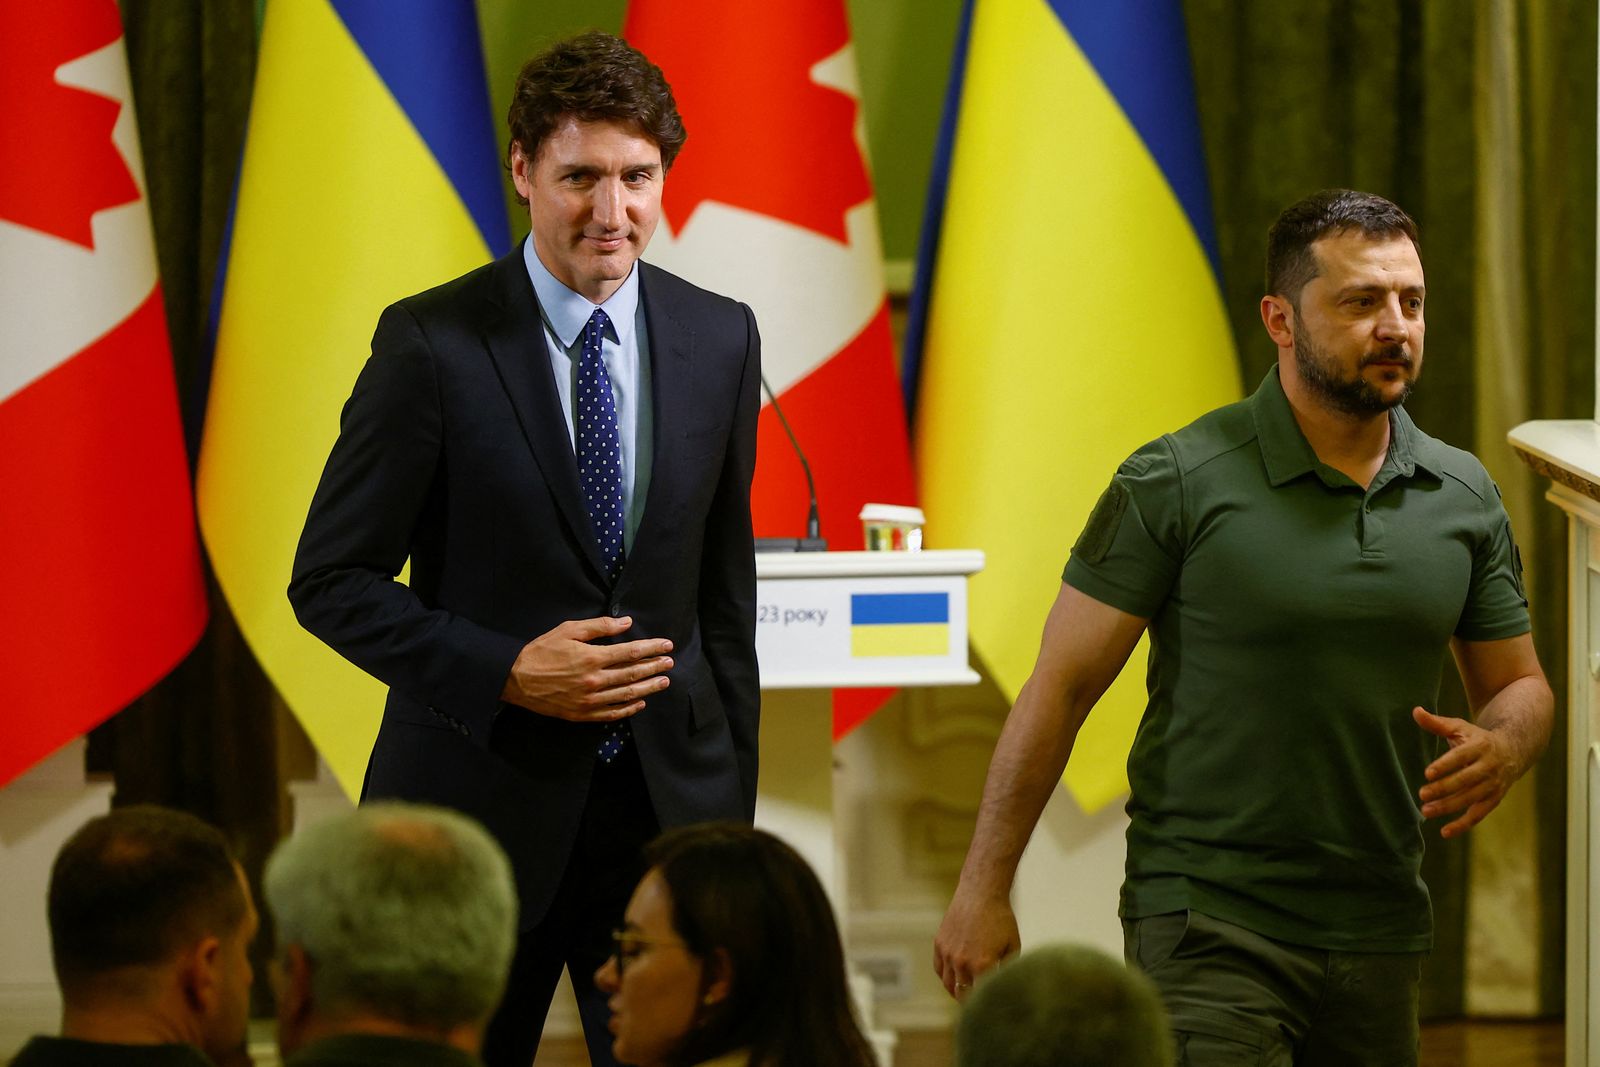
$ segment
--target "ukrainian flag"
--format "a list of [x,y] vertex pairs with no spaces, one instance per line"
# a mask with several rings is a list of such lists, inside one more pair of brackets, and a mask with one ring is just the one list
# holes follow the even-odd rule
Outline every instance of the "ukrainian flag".
[[872,593],[851,595],[851,656],[858,657],[945,656],[949,650],[949,593]]
[[[1041,629],[1071,545],[1117,465],[1138,446],[1240,395],[1236,356],[1222,302],[1185,30],[1177,0],[976,0],[968,5],[930,202],[907,352],[908,382],[916,380],[916,456],[927,541],[937,547],[982,547],[987,567],[971,581],[969,625],[975,650],[1008,699],[1014,699],[1032,668]],[[1144,702],[1142,652],[1136,652],[1080,734],[1065,780],[1082,806],[1092,811],[1126,792],[1125,760]]]
[[339,412],[366,357],[377,316],[388,303],[468,271],[510,246],[475,5],[469,0],[410,0],[401,11],[382,0],[276,0],[268,3],[228,256],[197,483],[199,521],[218,581],[251,649],[348,794],[357,793],[381,713],[384,688],[298,627],[285,596],[293,554],[318,477],[337,433]]

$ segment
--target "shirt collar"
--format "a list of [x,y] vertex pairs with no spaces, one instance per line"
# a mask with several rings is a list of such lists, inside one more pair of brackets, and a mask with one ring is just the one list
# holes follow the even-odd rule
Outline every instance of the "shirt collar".
[[545,266],[535,251],[532,234],[524,240],[523,255],[545,322],[564,349],[571,349],[597,306],[604,309],[611,323],[612,331],[619,346],[626,347],[631,341],[634,329],[639,295],[639,271],[636,263],[620,287],[602,304],[596,305],[555,278]]
[[1391,424],[1391,438],[1390,457],[1403,474],[1409,477],[1419,468],[1438,478],[1442,478],[1444,473],[1442,448],[1438,442],[1418,429],[1402,405],[1390,410]]
[[[1259,443],[1270,484],[1276,487],[1304,474],[1317,470],[1322,465],[1297,423],[1281,384],[1278,367],[1273,365],[1250,400]],[[1418,429],[1402,405],[1390,409],[1390,443],[1386,461],[1402,476],[1413,477],[1419,467],[1440,478],[1443,471],[1438,443]]]

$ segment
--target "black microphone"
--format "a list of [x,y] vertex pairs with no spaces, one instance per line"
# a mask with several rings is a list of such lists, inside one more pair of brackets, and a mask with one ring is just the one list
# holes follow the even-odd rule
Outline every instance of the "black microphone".
[[805,537],[799,538],[771,537],[755,538],[755,552],[825,551],[828,543],[820,536],[820,525],[816,487],[809,464],[763,372],[760,377],[761,384],[800,462],[808,486],[809,506]]

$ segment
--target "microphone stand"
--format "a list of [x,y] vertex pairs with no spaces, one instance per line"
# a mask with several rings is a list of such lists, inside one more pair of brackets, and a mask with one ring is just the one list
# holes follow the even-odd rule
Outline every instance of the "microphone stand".
[[800,538],[755,538],[755,552],[826,551],[828,542],[821,537],[817,494],[814,479],[806,457],[770,386],[762,372],[761,383],[801,465],[807,484],[809,505],[805,536]]

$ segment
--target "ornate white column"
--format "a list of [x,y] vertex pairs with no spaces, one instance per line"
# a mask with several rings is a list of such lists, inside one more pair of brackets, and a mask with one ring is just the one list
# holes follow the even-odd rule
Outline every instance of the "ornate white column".
[[1600,423],[1589,420],[1552,420],[1523,423],[1507,435],[1515,452],[1537,473],[1553,481],[1546,498],[1569,514],[1569,594],[1567,930],[1566,1064],[1575,1067],[1600,1062],[1600,926],[1595,911],[1600,894]]

